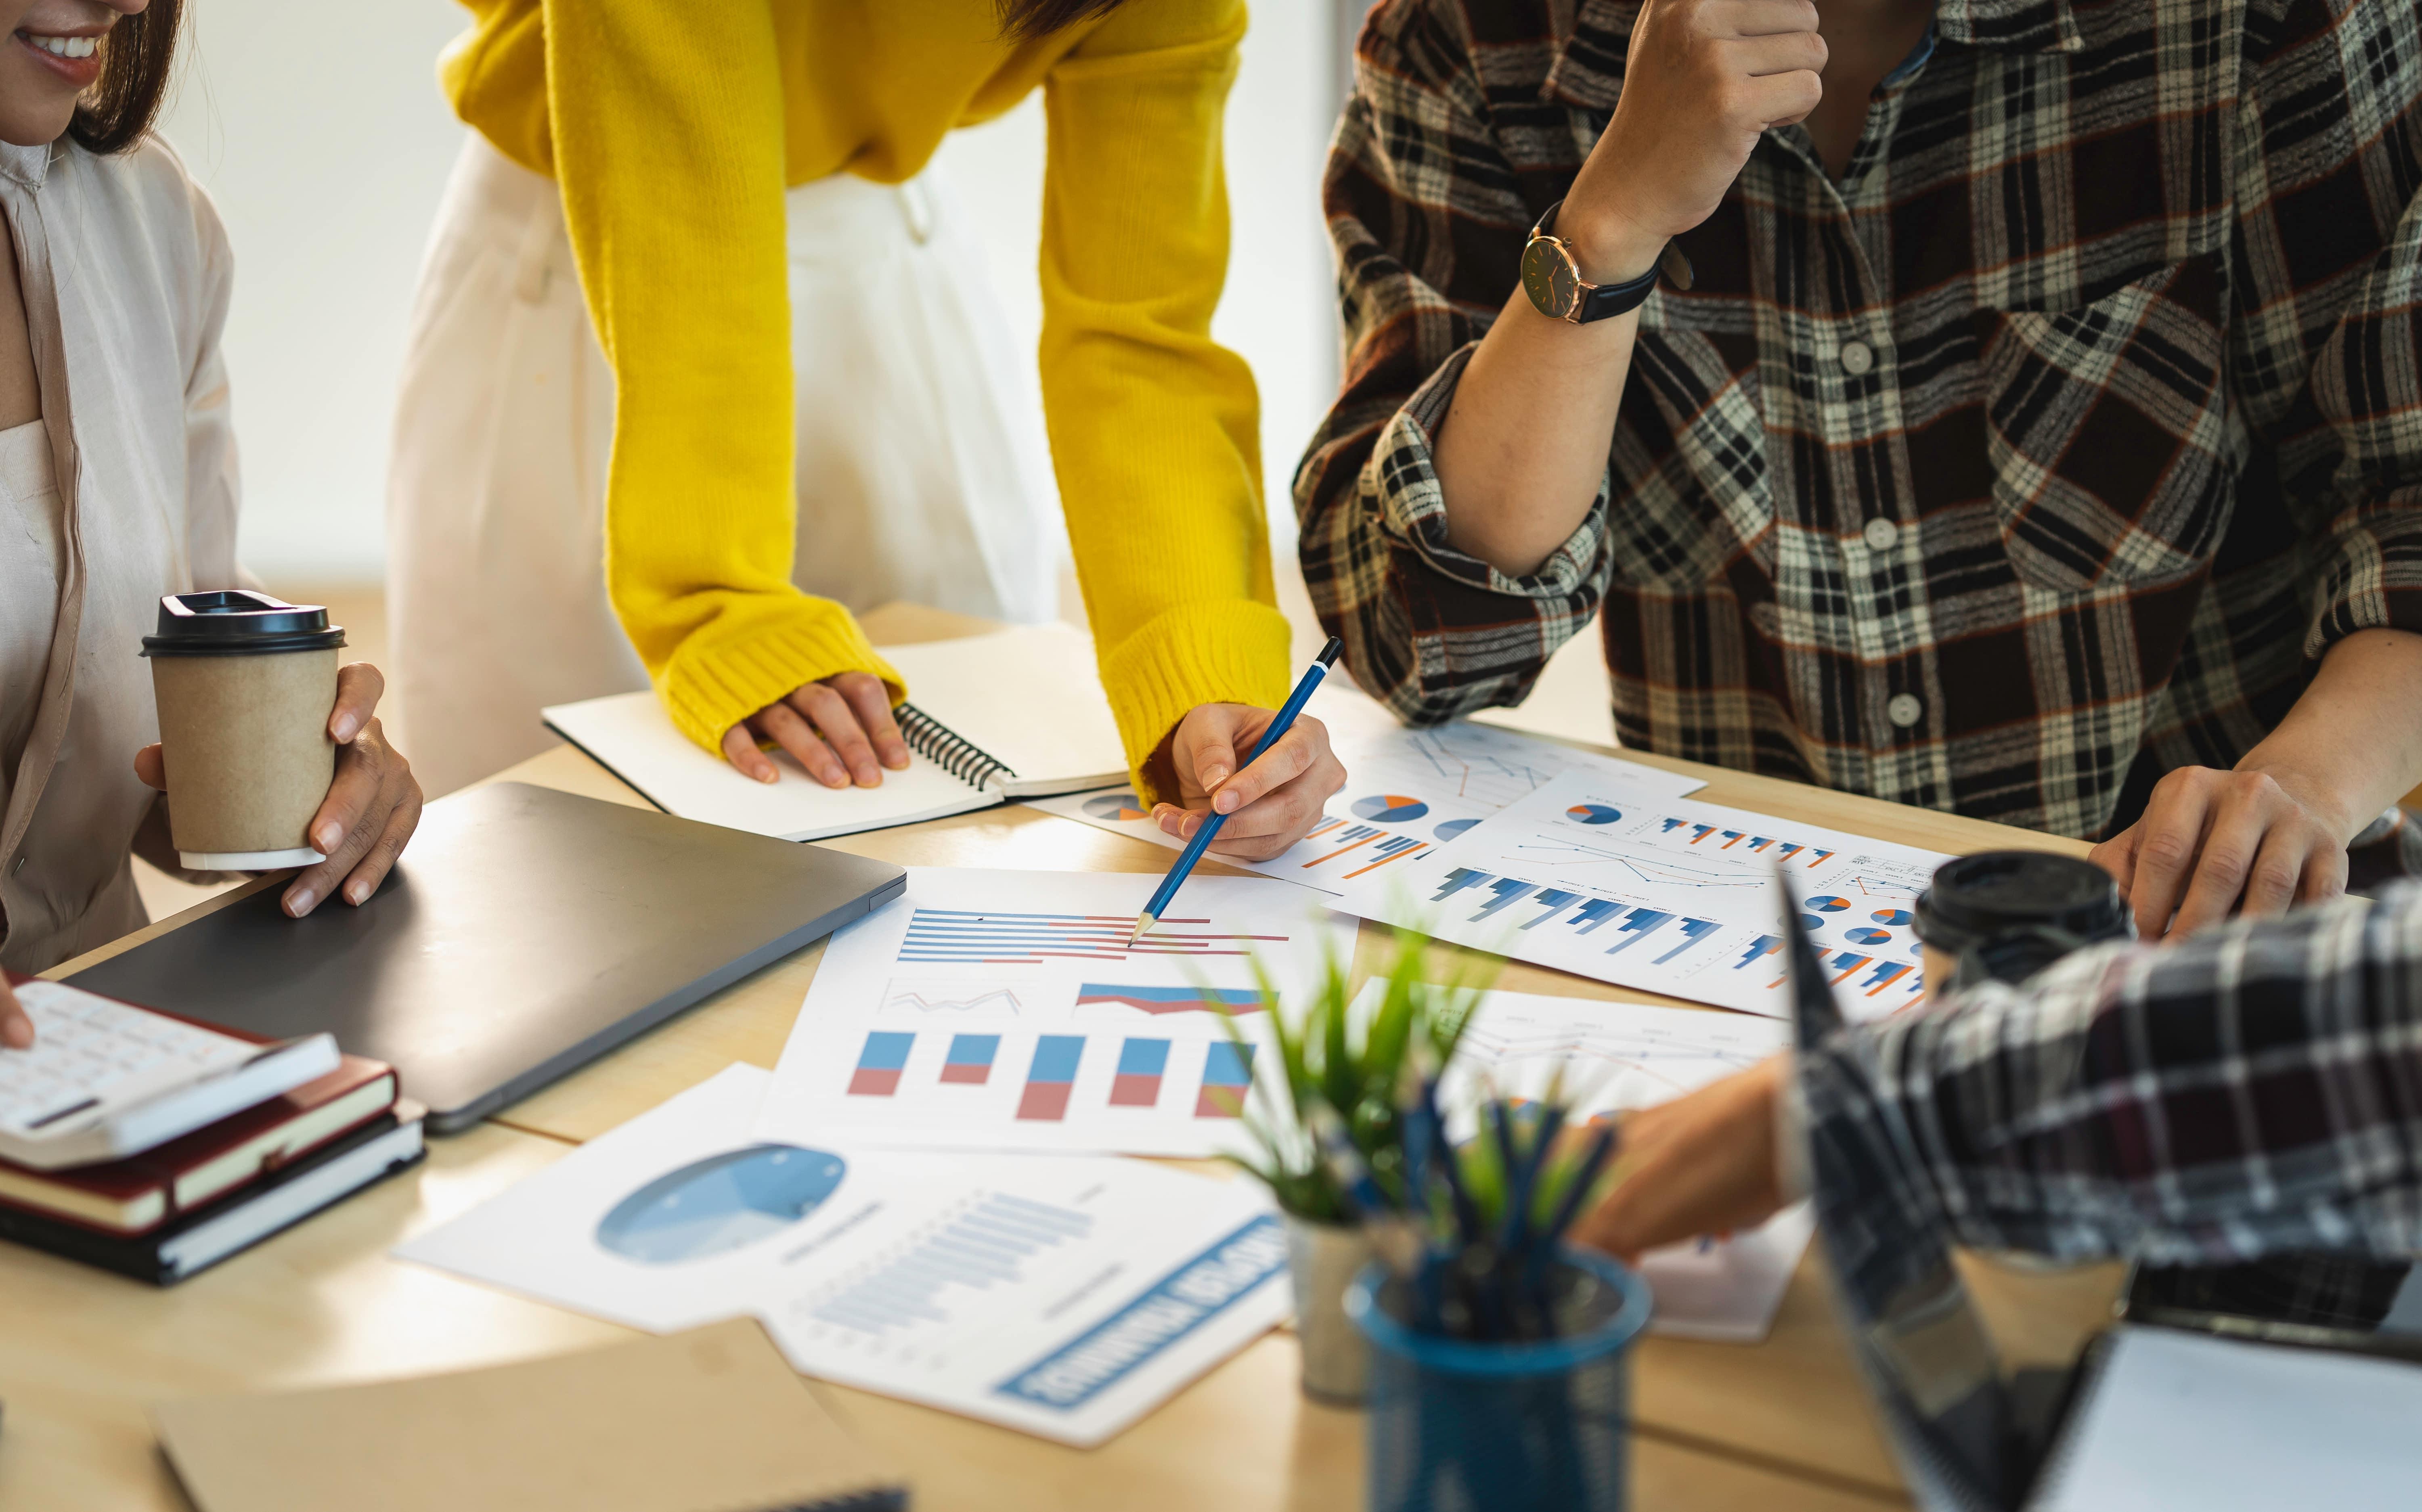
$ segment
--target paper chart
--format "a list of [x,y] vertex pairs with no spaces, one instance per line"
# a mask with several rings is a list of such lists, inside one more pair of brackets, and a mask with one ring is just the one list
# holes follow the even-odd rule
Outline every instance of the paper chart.
[[1298,891],[1251,878],[1194,877],[1167,919],[1140,943],[1128,944],[1136,915],[1158,881],[1154,875],[912,869],[904,897],[835,935],[788,1041],[756,1128],[766,1139],[847,1138],[888,1147],[1014,1149],[1201,1156],[1247,1147],[1239,1117],[1258,1076],[1270,1074],[1255,963],[1286,993],[1318,982],[1326,951],[1350,961],[1354,926]]
[[1589,773],[1568,772],[1389,878],[1365,879],[1339,906],[1361,916],[1414,927],[1463,944],[1623,985],[1778,1017],[1790,1016],[1776,870],[1801,898],[1829,981],[1847,1017],[1873,1018],[1917,1000],[1923,994],[1919,947],[1911,925],[1914,899],[1947,856],[1726,808],[1613,786]]
[[[1348,781],[1304,840],[1270,861],[1235,863],[1335,896],[1372,875],[1385,875],[1433,852],[1478,822],[1566,770],[1585,769],[1637,789],[1679,796],[1705,784],[1643,764],[1586,752],[1485,725],[1458,722],[1425,730],[1404,728],[1372,700],[1347,689],[1315,700],[1314,712],[1329,723],[1332,747],[1349,774]],[[1043,810],[1176,850],[1184,844],[1158,829],[1131,790],[1116,789],[1034,801]]]
[[[1788,1047],[1790,1027],[1781,1021],[1732,1014],[1500,992],[1484,993],[1439,1088],[1442,1107],[1476,1109],[1491,1091],[1518,1100],[1543,1097],[1552,1086],[1581,1119],[1590,1122],[1664,1102],[1756,1063]],[[1643,1255],[1639,1268],[1657,1299],[1651,1331],[1682,1337],[1749,1343],[1763,1339],[1813,1231],[1812,1212],[1801,1203],[1754,1230],[1675,1245]],[[1468,1126],[1452,1130],[1460,1139],[1476,1132]],[[1367,1006],[1376,1009],[1376,998],[1366,987]]]
[[397,1256],[638,1328],[667,1332],[744,1314],[758,1316],[794,1366],[805,1373],[1085,1446],[1101,1442],[1283,1318],[1289,1311],[1283,1231],[1257,1185],[1196,1177],[1140,1161],[1079,1158],[1046,1159],[876,1151],[826,1139],[794,1144],[756,1141],[748,1123],[771,1076],[737,1064],[571,1154],[459,1219],[398,1247]]

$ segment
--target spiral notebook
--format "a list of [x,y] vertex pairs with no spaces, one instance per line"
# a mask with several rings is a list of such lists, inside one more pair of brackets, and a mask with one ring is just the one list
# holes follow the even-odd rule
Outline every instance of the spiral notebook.
[[616,695],[544,709],[545,723],[663,810],[677,816],[794,841],[810,841],[966,812],[1012,799],[1073,792],[1124,781],[1126,768],[1122,744],[1096,674],[1092,641],[1073,626],[1052,622],[978,637],[884,649],[908,685],[909,701],[894,711],[913,756],[906,771],[887,771],[879,788],[827,790],[782,752],[773,753],[782,780],[769,786],[748,779],[676,731],[653,691]]

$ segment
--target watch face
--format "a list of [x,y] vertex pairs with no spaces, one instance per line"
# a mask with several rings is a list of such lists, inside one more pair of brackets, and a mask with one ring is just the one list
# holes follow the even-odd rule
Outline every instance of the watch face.
[[1569,318],[1580,293],[1580,280],[1574,263],[1560,241],[1543,237],[1532,240],[1526,247],[1522,262],[1522,281],[1532,302],[1543,313],[1558,319]]

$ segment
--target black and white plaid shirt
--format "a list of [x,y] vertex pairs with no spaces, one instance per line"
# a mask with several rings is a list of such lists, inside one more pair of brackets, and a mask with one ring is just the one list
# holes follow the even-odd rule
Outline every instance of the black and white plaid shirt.
[[2235,921],[2166,947],[2116,943],[2070,956],[2020,989],[1994,983],[1926,1010],[1839,1031],[1819,1049],[1800,1054],[1797,1123],[1849,1187],[1878,1265],[1914,1247],[1909,1236],[1943,1236],[1969,1247],[2080,1259],[2127,1255],[2159,1265],[2205,1265],[2315,1250],[2396,1258],[2422,1251],[2422,885],[2396,884],[2374,906],[2351,898],[2273,920]]
[[1367,25],[1325,185],[1352,347],[1345,386],[1296,479],[1305,576],[1358,681],[1417,723],[1520,700],[1554,648],[1601,615],[1619,733],[1626,744],[2083,838],[2130,818],[2161,770],[2231,764],[2280,719],[2332,641],[2365,626],[2422,630],[2422,17],[2414,0],[1941,0],[1929,41],[1880,87],[1846,177],[1831,181],[1803,128],[1769,132],[1714,217],[1681,239],[1698,280],[1648,301],[1600,495],[1576,534],[1533,575],[1515,581],[1450,547],[1430,443],[1471,349],[1514,287],[1527,229],[1566,189],[1616,103],[1637,0],[1388,0]]

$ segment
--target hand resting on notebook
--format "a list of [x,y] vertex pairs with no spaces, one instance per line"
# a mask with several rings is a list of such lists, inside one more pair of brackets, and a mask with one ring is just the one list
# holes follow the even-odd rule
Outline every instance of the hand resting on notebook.
[[[358,906],[377,890],[417,827],[423,805],[422,792],[404,757],[386,742],[375,710],[384,690],[384,677],[371,663],[351,663],[340,668],[327,731],[338,747],[334,777],[326,796],[308,827],[309,841],[328,860],[299,871],[283,896],[284,910],[291,917],[303,918],[341,885],[345,901]],[[165,772],[161,745],[144,747],[134,757],[135,775],[149,786],[165,791]]]
[[842,672],[803,686],[726,732],[721,745],[725,757],[736,769],[759,781],[772,784],[778,780],[778,768],[760,748],[760,741],[770,741],[793,756],[807,772],[828,788],[880,787],[883,768],[906,769],[910,753],[890,710],[889,691],[882,680],[867,672]]
[[1262,861],[1286,851],[1320,819],[1326,801],[1345,785],[1345,770],[1331,750],[1328,730],[1318,719],[1305,715],[1261,758],[1238,772],[1238,762],[1276,717],[1276,711],[1235,703],[1210,703],[1191,709],[1146,765],[1161,791],[1178,794],[1179,803],[1156,803],[1152,814],[1166,834],[1188,840],[1213,811],[1230,815],[1209,849],[1210,854]]

